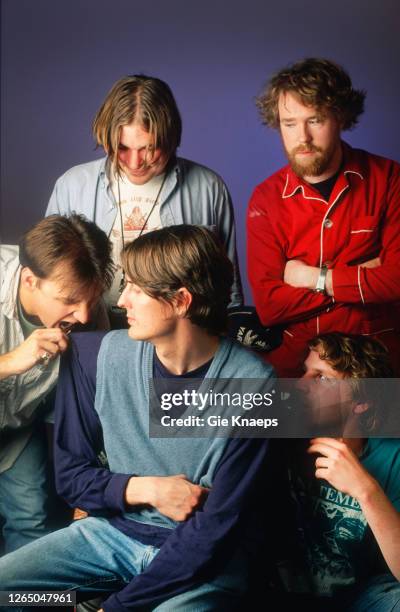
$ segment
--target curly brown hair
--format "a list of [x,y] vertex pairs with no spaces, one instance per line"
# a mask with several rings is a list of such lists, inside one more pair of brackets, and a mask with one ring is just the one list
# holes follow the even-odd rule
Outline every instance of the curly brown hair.
[[[365,431],[375,432],[384,420],[383,413],[390,408],[386,404],[385,379],[392,378],[394,374],[387,349],[378,341],[369,337],[360,335],[346,335],[336,332],[316,336],[309,344],[309,349],[317,351],[320,359],[327,361],[334,370],[343,374],[345,378],[351,379],[351,385],[353,401],[360,403],[366,403],[369,407],[362,419]],[[365,379],[381,379],[371,383]]]
[[270,79],[261,95],[256,98],[256,104],[260,112],[262,122],[272,128],[279,128],[279,122],[278,103],[280,94],[286,92],[294,92],[300,99],[303,104],[321,110],[330,110],[339,118],[344,130],[353,129],[364,110],[365,91],[354,89],[348,73],[340,66],[329,60],[321,58],[307,58],[289,66],[278,72]]
[[327,361],[332,368],[350,378],[387,378],[393,376],[393,371],[391,366],[387,349],[378,341],[367,336],[357,335],[347,335],[337,332],[320,335],[314,338],[309,344],[309,348],[318,352],[320,358]]

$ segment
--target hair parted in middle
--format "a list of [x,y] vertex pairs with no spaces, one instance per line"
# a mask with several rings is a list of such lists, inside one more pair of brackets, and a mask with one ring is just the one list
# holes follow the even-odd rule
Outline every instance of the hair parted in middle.
[[151,297],[173,303],[180,288],[186,288],[192,296],[192,301],[185,316],[193,323],[203,328],[213,335],[223,334],[227,328],[227,307],[230,301],[231,288],[233,281],[233,267],[222,245],[214,233],[205,227],[183,224],[167,227],[144,234],[126,246],[121,255],[122,265],[129,280],[138,286]]
[[93,134],[98,145],[102,146],[111,160],[115,169],[118,170],[118,150],[121,128],[134,122],[139,123],[142,128],[154,137],[154,147],[161,149],[168,159],[174,156],[181,140],[182,126],[181,117],[175,99],[169,86],[163,81],[157,78],[144,75],[131,75],[120,79],[112,87],[95,117],[93,124]]
[[342,130],[353,129],[364,110],[365,91],[354,89],[349,75],[341,66],[329,60],[321,58],[306,58],[283,69],[272,76],[262,94],[256,98],[256,104],[260,112],[262,122],[272,128],[279,128],[278,102],[281,93],[291,92],[298,96],[301,101],[305,106],[314,107],[320,111],[329,110],[336,115],[342,124]]

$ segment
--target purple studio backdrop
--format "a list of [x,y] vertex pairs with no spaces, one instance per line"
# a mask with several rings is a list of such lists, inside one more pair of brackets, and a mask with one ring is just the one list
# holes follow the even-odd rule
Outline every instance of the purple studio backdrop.
[[235,208],[241,271],[249,303],[251,299],[246,280],[245,243],[245,214],[248,200],[255,185],[284,164],[278,134],[263,127],[258,119],[254,98],[271,73],[292,61],[307,56],[325,56],[342,64],[349,70],[355,86],[368,90],[366,111],[358,127],[344,136],[351,144],[399,160],[398,106],[400,97],[399,61],[400,53],[400,13],[397,0],[337,0],[333,3],[323,0],[288,0],[282,2],[223,0],[156,0],[145,2],[134,0],[1,0],[1,241],[14,244],[21,233],[42,217],[55,181],[68,167],[100,157],[102,152],[95,149],[90,130],[93,116],[113,82],[124,75],[141,72],[160,77],[170,83],[183,117],[183,139],[179,154],[207,165],[222,175],[231,192]]

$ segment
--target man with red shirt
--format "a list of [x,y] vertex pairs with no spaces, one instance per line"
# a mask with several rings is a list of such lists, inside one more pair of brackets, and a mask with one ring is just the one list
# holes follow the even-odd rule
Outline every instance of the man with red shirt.
[[325,59],[309,58],[292,65],[273,76],[257,103],[264,123],[270,127],[279,128],[289,164],[257,186],[250,201],[248,213],[248,270],[257,311],[263,325],[284,325],[283,344],[267,356],[280,376],[297,376],[307,350],[308,341],[315,335],[332,331],[371,335],[380,340],[389,349],[395,370],[400,371],[399,303],[400,299],[400,167],[398,163],[352,148],[341,140],[341,131],[352,128],[363,111],[365,92],[354,90],[348,75],[341,67]]

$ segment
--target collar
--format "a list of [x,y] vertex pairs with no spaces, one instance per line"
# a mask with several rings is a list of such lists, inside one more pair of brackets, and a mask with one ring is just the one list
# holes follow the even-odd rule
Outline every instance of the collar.
[[8,258],[6,262],[3,261],[4,266],[3,270],[4,276],[2,280],[0,292],[0,303],[2,307],[3,314],[8,318],[18,320],[17,299],[20,278],[21,268],[18,255],[19,249],[15,246],[3,246],[2,249],[7,249],[12,257]]
[[[341,190],[350,186],[349,177],[356,176],[360,180],[364,180],[363,172],[359,158],[355,149],[342,140],[342,149],[343,155],[342,170],[339,175],[333,192]],[[311,185],[295,174],[289,164],[282,172],[286,172],[286,179],[282,194],[283,199],[289,198],[301,191],[304,198],[325,202],[317,191]]]

